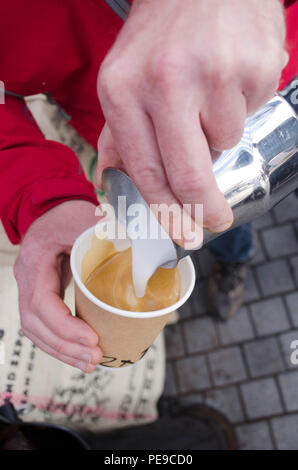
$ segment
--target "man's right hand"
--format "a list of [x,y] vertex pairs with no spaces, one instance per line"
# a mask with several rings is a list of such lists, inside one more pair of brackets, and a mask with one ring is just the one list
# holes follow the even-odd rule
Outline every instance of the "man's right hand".
[[[107,124],[99,140],[98,181],[100,185],[102,169],[107,166],[122,167],[134,181],[148,204],[202,204],[204,211],[204,227],[211,231],[222,232],[233,223],[233,213],[217,185],[212,168],[212,150],[221,151],[232,147],[237,144],[242,136],[246,117],[272,97],[277,89],[281,72],[287,61],[287,54],[284,49],[285,27],[283,8],[278,0],[134,0],[130,13],[115,43],[102,65],[98,81],[98,93]],[[201,241],[202,235],[201,230],[196,241]]]

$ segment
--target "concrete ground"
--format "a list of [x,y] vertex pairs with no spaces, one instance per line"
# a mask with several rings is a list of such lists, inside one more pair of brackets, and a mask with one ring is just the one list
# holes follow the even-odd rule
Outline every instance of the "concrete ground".
[[212,255],[204,247],[194,258],[197,271],[197,283],[191,298],[180,311],[179,322],[166,328],[167,370],[165,395],[178,397],[184,404],[199,402],[205,402],[222,411],[235,426],[241,449],[298,449],[298,365],[292,365],[290,358],[292,353],[291,344],[296,339],[298,352],[298,199],[292,194],[270,212],[253,223],[256,236],[257,253],[250,266],[246,287],[245,302],[238,314],[226,323],[219,323],[207,315],[206,298],[206,280],[214,262]]

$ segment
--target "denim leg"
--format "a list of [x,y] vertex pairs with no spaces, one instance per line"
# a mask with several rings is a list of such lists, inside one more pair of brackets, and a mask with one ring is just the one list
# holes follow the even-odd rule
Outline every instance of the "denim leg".
[[241,226],[233,229],[207,244],[208,247],[214,256],[221,262],[225,263],[244,262],[252,258],[255,252],[254,246],[253,233],[251,224],[245,224]]

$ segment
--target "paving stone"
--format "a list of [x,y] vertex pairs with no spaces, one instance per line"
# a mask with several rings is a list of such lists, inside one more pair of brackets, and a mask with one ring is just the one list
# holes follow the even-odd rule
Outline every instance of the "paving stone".
[[241,390],[248,418],[253,419],[270,416],[276,414],[282,413],[282,406],[277,387],[273,378],[267,378],[249,382],[241,385]]
[[298,341],[298,330],[292,330],[291,332],[285,333],[281,335],[280,334],[279,340],[281,345],[282,353],[284,361],[286,364],[287,368],[293,369],[297,369],[298,371],[298,365],[292,362],[293,356],[296,360],[296,356],[295,352],[297,349],[297,347],[292,347],[291,349],[291,346],[294,341]]
[[238,437],[239,445],[239,450],[273,450],[274,448],[270,434],[268,423],[266,421],[262,421],[257,423],[247,424],[236,427],[236,432]]
[[286,224],[288,225],[279,226],[268,229],[262,231],[262,236],[268,257],[272,259],[297,253],[298,249],[298,245],[294,228],[291,224]]
[[287,296],[286,297],[286,301],[290,314],[292,322],[295,327],[298,327],[298,292],[296,292]]
[[236,386],[214,389],[200,393],[186,395],[179,397],[180,403],[184,406],[188,406],[193,405],[198,403],[202,403],[207,404],[217,409],[221,412],[228,418],[230,422],[235,423],[241,422],[244,418],[241,404],[238,392]]
[[293,415],[288,415],[281,417],[279,417],[272,419],[272,426],[275,439],[278,450],[298,450],[298,440],[297,436],[298,422],[298,414]]
[[260,216],[252,222],[252,225],[255,230],[259,230],[265,228],[270,227],[275,224],[272,216],[272,212],[270,211],[266,213]]
[[245,368],[239,347],[232,347],[230,348],[222,349],[209,354],[210,365],[214,382],[217,385],[221,385],[235,383],[245,379],[246,377],[246,373]]
[[205,403],[209,404],[209,405],[214,407],[223,413],[232,423],[241,422],[244,418],[241,404],[238,392],[236,387],[232,386],[218,389],[214,389],[205,393],[204,395],[205,399]]
[[277,339],[274,337],[270,337],[248,343],[244,345],[245,354],[249,368],[250,373],[253,378],[271,374],[282,371],[284,367],[281,354],[279,350]]
[[282,392],[286,409],[289,412],[298,410],[298,370],[284,374],[280,374],[278,378]]
[[168,361],[166,364],[166,372],[164,389],[163,391],[164,395],[169,396],[173,396],[177,395],[178,392],[175,378],[174,373],[173,366],[172,362]]
[[276,333],[287,330],[290,328],[289,322],[287,316],[286,310],[282,301],[280,297],[277,297],[265,300],[255,303],[250,306],[252,316],[257,332],[259,336],[266,335]]
[[218,342],[214,322],[211,317],[205,317],[203,318],[186,321],[182,325],[185,337],[186,347],[188,352],[191,353],[200,352],[208,350],[213,349],[218,345]]
[[295,256],[290,259],[290,264],[292,273],[296,282],[296,286],[298,287],[298,256]]
[[275,295],[293,290],[294,286],[290,271],[288,266],[285,260],[280,260],[276,261],[272,261],[256,267],[256,271],[263,296]]
[[244,302],[248,302],[256,300],[260,298],[260,295],[252,269],[249,269],[247,275],[246,281],[245,283]]
[[181,392],[189,392],[198,391],[209,388],[211,385],[205,357],[203,356],[192,356],[177,360],[175,365],[178,377],[178,387]]
[[178,323],[179,324],[170,325],[166,327],[164,331],[165,333],[165,338],[166,352],[167,358],[171,359],[174,358],[185,355],[184,354],[184,347],[182,337],[181,329],[181,325]]
[[218,324],[219,335],[221,344],[226,345],[236,343],[240,343],[246,340],[252,339],[254,338],[254,334],[247,311],[247,307],[242,307],[235,316],[231,318],[228,322]]
[[297,219],[298,205],[298,200],[294,193],[291,193],[290,195],[283,200],[273,209],[276,219],[278,223],[282,223],[288,221],[295,220]]

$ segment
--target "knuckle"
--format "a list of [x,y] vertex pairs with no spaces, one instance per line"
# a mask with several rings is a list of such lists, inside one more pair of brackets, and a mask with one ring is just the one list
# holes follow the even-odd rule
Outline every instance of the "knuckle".
[[156,87],[162,92],[167,92],[172,89],[184,66],[185,62],[184,56],[180,50],[172,46],[170,47],[166,47],[152,58],[149,65],[148,70],[149,81],[154,88]]
[[107,65],[103,64],[100,68],[98,75],[97,84],[98,93],[99,99],[112,105],[116,102],[116,98],[120,91],[119,81],[117,80],[117,76],[119,77],[115,71],[117,67],[113,64],[111,65]]
[[[98,75],[97,84],[98,95],[101,102],[117,109],[125,99],[130,96],[133,90],[136,91],[136,82],[137,80],[135,76],[125,63],[123,65],[120,60],[116,59],[116,60],[105,62],[101,65]],[[121,81],[119,78],[121,73]]]
[[205,59],[201,65],[201,72],[211,88],[217,90],[221,88],[225,88],[229,86],[234,77],[235,61],[233,61],[230,53],[226,53],[222,52],[217,52],[212,55],[212,60]]
[[181,195],[188,194],[192,193],[196,195],[196,198],[200,198],[200,197],[206,190],[206,183],[203,178],[200,177],[198,173],[190,169],[191,170],[187,170],[181,171],[175,175],[174,174],[171,181],[171,185],[174,191],[178,196]]
[[111,100],[109,99],[113,96],[114,90],[114,89],[117,85],[114,81],[115,79],[110,67],[106,66],[103,64],[100,68],[98,75],[97,84],[97,86],[99,97],[105,100]]
[[162,189],[166,186],[166,182],[164,174],[158,166],[158,168],[147,166],[145,166],[138,169],[137,173],[134,179],[140,182],[141,188],[142,189],[147,192],[151,192],[158,191]]

